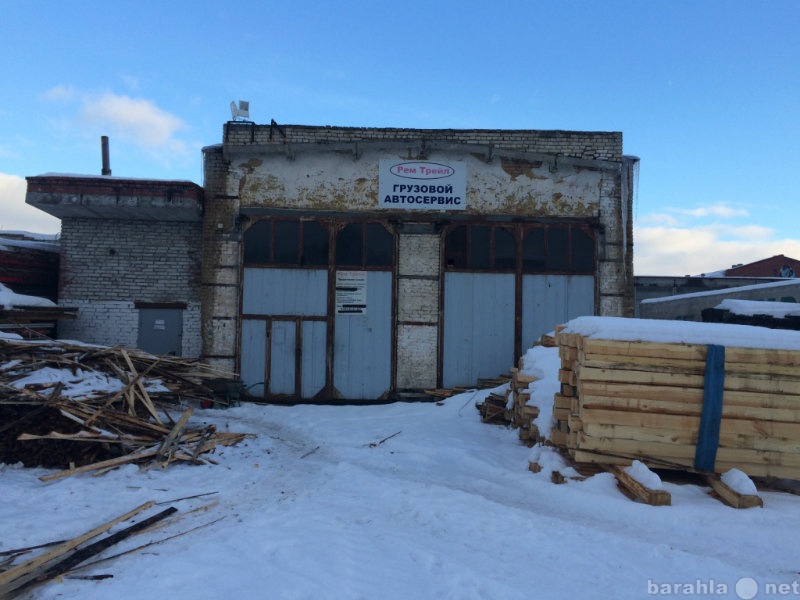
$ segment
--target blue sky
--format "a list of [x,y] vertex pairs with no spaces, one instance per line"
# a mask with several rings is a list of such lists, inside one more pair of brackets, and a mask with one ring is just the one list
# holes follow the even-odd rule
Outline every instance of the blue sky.
[[634,237],[636,274],[682,275],[709,272],[779,254],[800,258],[800,233],[795,212],[800,196],[800,0],[741,1],[492,1],[368,2],[176,1],[0,0],[0,81],[0,229],[57,232],[58,221],[24,205],[25,177],[50,172],[100,174],[100,135],[111,137],[111,167],[115,176],[189,179],[202,184],[201,147],[220,142],[231,100],[250,100],[252,120],[261,123],[386,127],[556,129],[623,132],[625,153],[641,157]]

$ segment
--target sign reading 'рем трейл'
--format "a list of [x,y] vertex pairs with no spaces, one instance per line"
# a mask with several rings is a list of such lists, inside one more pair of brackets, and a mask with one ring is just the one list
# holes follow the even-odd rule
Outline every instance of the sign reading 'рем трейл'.
[[466,206],[466,164],[462,162],[407,161],[391,159],[381,159],[379,167],[379,207],[406,210],[464,210]]

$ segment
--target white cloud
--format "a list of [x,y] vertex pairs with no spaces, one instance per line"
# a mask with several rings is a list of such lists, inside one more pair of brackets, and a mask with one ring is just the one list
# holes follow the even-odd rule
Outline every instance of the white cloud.
[[693,209],[675,209],[678,213],[694,217],[713,217],[724,218],[745,217],[749,216],[749,212],[745,209],[732,207],[725,203],[719,202],[709,206],[704,206]]
[[713,226],[691,228],[671,227],[636,227],[634,234],[634,271],[636,275],[659,275],[672,276],[695,275],[723,270],[739,263],[748,263],[781,254],[800,259],[800,239],[774,239],[774,232],[768,228],[753,225],[740,228]]
[[22,230],[37,233],[58,233],[60,229],[60,220],[47,214],[40,210],[25,204],[25,199],[27,184],[24,178],[13,175],[0,173],[0,230]]
[[[67,85],[57,85],[46,91],[43,96],[46,100],[67,105],[78,105],[77,122],[83,134],[88,136],[109,135],[119,142],[127,142],[135,145],[161,160],[168,160],[176,156],[184,156],[188,154],[188,144],[179,135],[189,128],[183,120],[159,107],[151,100],[108,92],[99,95],[83,93]],[[62,120],[62,126],[76,126],[74,119]],[[135,79],[129,78],[124,81],[129,85],[138,85]]]
[[53,102],[60,102],[67,103],[73,101],[77,96],[75,89],[69,86],[59,84],[46,91],[43,95],[44,99]]
[[679,226],[679,220],[672,215],[665,213],[652,213],[638,218],[637,217],[636,222],[642,224],[646,224],[654,226],[671,227]]
[[186,152],[185,143],[176,138],[176,133],[188,127],[181,119],[157,107],[151,101],[131,98],[127,96],[107,93],[96,99],[85,99],[81,117],[87,123],[108,128],[117,136],[134,142],[143,147],[158,150],[168,150],[174,152]]

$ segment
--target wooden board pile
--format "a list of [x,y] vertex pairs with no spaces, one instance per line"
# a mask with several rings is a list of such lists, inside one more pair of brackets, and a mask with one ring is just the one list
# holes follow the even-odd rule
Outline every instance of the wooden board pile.
[[[559,376],[562,391],[554,397],[555,425],[551,431],[551,442],[566,449],[576,463],[628,464],[636,458],[653,468],[694,470],[701,416],[703,411],[707,349],[706,345],[599,339],[558,331],[556,335],[561,361]],[[751,477],[800,478],[800,351],[727,347],[725,353],[722,411],[714,469],[718,474],[736,467]]]
[[[102,472],[127,463],[151,466],[165,466],[178,460],[196,463],[214,461],[204,456],[220,445],[230,445],[242,440],[246,434],[217,432],[213,426],[194,428],[187,426],[193,410],[187,402],[209,400],[214,394],[205,383],[226,375],[194,361],[172,357],[156,356],[132,349],[101,347],[54,341],[36,342],[0,339],[0,462],[68,469],[47,479],[88,471]],[[73,391],[87,376],[119,382],[115,391]],[[180,411],[180,417],[174,421],[169,411]],[[32,375],[28,384],[23,380]]]
[[539,408],[528,404],[530,399],[529,384],[536,381],[535,377],[519,372],[523,365],[520,358],[520,368],[511,368],[511,375],[510,392],[512,399],[510,414],[510,420],[512,427],[518,428],[520,440],[531,445],[540,441],[541,436],[537,426],[533,421],[539,416]]

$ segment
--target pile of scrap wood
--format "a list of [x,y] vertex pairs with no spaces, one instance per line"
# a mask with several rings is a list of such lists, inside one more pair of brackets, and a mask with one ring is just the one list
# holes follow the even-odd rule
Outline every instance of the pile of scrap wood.
[[684,343],[617,340],[571,332],[567,328],[556,333],[562,365],[559,374],[561,393],[554,398],[555,423],[550,436],[552,443],[565,449],[576,463],[628,464],[637,459],[653,468],[723,473],[735,467],[752,477],[800,478],[800,351]]
[[[157,541],[149,542],[107,558],[93,558],[107,549],[137,534],[152,530],[158,524],[162,524],[178,511],[171,506],[145,518],[139,517],[157,504],[153,501],[149,501],[124,514],[117,517],[71,539],[55,541],[27,547],[0,551],[0,598],[12,598],[36,585],[64,577],[76,577],[73,572],[160,543],[214,523],[214,521]],[[113,575],[106,574],[78,578],[94,580],[104,579]],[[22,563],[16,560],[32,553],[37,554]],[[133,523],[121,529],[115,529],[127,521]],[[208,509],[212,504],[193,511]],[[108,533],[114,527],[114,533]]]
[[192,412],[189,402],[207,400],[214,395],[206,383],[230,374],[217,372],[195,361],[148,354],[137,350],[86,345],[78,343],[0,339],[0,462],[68,469],[47,479],[87,471],[103,472],[126,463],[153,466],[165,466],[176,460],[198,463],[211,460],[204,456],[217,446],[233,444],[245,438],[244,434],[217,432],[213,426],[190,427],[188,422]]

